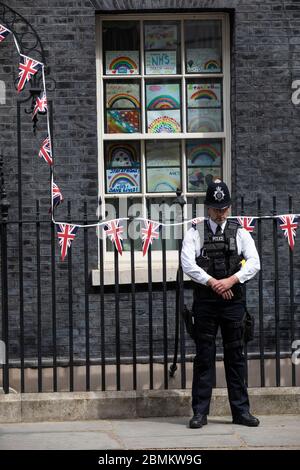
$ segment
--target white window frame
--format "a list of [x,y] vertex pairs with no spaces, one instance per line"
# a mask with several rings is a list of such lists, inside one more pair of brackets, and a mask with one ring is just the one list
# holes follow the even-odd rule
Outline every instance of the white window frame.
[[[133,140],[139,140],[143,141],[164,139],[165,140],[176,139],[182,142],[186,139],[222,139],[223,155],[222,163],[223,177],[231,191],[231,127],[230,104],[230,29],[229,14],[220,12],[181,14],[130,14],[96,15],[96,41],[97,103],[98,151],[98,181],[99,195],[102,201],[102,215],[104,219],[105,209],[105,200],[132,197],[141,199],[145,208],[146,196],[167,198],[172,197],[172,193],[146,193],[145,168],[145,145],[141,145],[141,179],[142,193],[135,193],[114,195],[105,193],[104,141]],[[104,127],[104,108],[103,85],[106,80],[123,80],[129,77],[119,75],[115,76],[103,74],[102,47],[102,21],[111,21],[128,21],[137,19],[140,23],[140,50],[142,51],[140,63],[140,75],[129,76],[132,79],[141,79],[141,117],[142,133],[126,134],[106,134]],[[144,68],[144,45],[143,22],[150,20],[174,20],[181,21],[181,73],[174,75],[146,75]],[[222,20],[222,73],[192,74],[185,73],[185,55],[184,20]],[[160,77],[181,80],[181,115],[183,132],[171,134],[150,134],[145,131],[145,79],[159,79]],[[223,132],[195,133],[186,133],[186,95],[185,90],[186,80],[199,78],[222,78]],[[106,244],[104,240],[103,251],[105,270],[105,284],[114,284],[114,252],[106,252]],[[130,283],[130,252],[125,252],[119,259],[120,283]],[[192,192],[187,192],[186,183],[186,164],[185,145],[181,145],[182,149],[181,176],[183,197],[189,198],[202,196],[206,193]],[[141,252],[135,250],[135,260],[136,270],[141,272],[136,277],[137,282],[147,282],[147,257],[143,257]],[[161,251],[152,251],[153,280],[161,280]],[[174,280],[178,263],[177,256],[171,267],[167,271],[167,280]],[[98,246],[98,269],[92,271],[92,279],[93,285],[99,285],[99,275],[100,259]],[[169,258],[174,260],[175,252],[169,251]],[[187,208],[184,206],[184,217],[187,218]],[[157,268],[158,276],[154,274]]]

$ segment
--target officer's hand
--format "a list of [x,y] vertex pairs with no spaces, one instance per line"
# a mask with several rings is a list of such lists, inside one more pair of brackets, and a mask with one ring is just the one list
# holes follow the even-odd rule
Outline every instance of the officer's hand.
[[235,284],[239,281],[237,277],[234,275],[224,279],[219,280],[215,283],[214,283],[213,287],[212,287],[214,291],[220,295],[229,290]]
[[221,294],[223,299],[228,300],[230,300],[234,295],[231,289],[230,289],[226,291],[222,294]]

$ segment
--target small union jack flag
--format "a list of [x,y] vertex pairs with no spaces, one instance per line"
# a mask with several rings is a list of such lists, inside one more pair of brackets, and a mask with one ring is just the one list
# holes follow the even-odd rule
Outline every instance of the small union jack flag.
[[120,221],[119,219],[118,219],[108,222],[107,221],[106,230],[106,235],[110,237],[110,239],[115,245],[120,255],[122,255],[122,239],[121,235],[123,232],[123,226],[119,225]]
[[240,216],[242,217],[237,217],[237,220],[241,226],[245,229],[250,232],[253,232],[255,228],[255,224],[256,220],[254,217],[244,217]]
[[71,244],[75,237],[78,230],[78,226],[67,224],[57,224],[57,234],[59,241],[59,242],[61,249],[61,259],[62,261],[66,258],[68,248],[70,248]]
[[160,224],[156,222],[154,222],[150,220],[144,219],[145,228],[142,228],[141,233],[142,231],[143,247],[143,256],[145,256],[149,248],[150,244],[152,244],[153,239],[158,239],[159,237],[159,232]]
[[47,111],[47,97],[45,92],[42,92],[42,93],[39,98],[38,96],[36,99],[32,117],[32,120],[37,113],[45,114]]
[[[52,185],[52,195],[53,205],[53,209],[57,207],[60,203],[62,203],[64,199],[62,194],[59,188],[56,183],[53,182]],[[52,209],[50,206],[49,213],[51,213]]]
[[38,71],[42,69],[43,65],[42,63],[21,54],[21,60],[19,66],[19,80],[17,90],[19,94],[23,89],[25,85]]
[[52,165],[53,163],[52,153],[50,141],[49,136],[43,141],[43,142],[39,152],[39,157],[44,159],[49,165]]
[[289,245],[292,251],[293,249],[295,244],[296,230],[298,226],[297,216],[293,215],[280,215],[282,216],[278,216],[278,217],[282,223],[280,223],[280,228],[284,231],[284,235],[288,240]]
[[6,37],[10,34],[10,30],[9,30],[2,25],[0,23],[0,43],[5,40]]

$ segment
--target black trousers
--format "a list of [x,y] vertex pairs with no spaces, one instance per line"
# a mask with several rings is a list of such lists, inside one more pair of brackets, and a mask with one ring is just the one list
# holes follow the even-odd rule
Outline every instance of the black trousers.
[[226,379],[231,410],[233,416],[249,411],[249,402],[246,384],[245,383],[245,359],[243,354],[242,335],[242,321],[245,311],[244,306],[242,302],[225,300],[209,301],[202,300],[194,303],[193,307],[195,318],[195,324],[197,333],[196,344],[196,355],[194,359],[193,370],[192,399],[192,406],[194,414],[209,414],[209,410],[212,392],[215,380],[215,360],[216,352],[215,339],[220,325],[223,342],[224,352],[224,362]]

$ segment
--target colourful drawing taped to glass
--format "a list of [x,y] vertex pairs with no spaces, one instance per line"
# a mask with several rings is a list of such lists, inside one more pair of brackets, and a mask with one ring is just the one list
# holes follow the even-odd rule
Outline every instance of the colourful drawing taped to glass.
[[145,24],[145,49],[148,50],[177,49],[177,25],[164,24],[160,23],[161,24]]
[[168,168],[151,168],[147,169],[147,192],[175,192],[177,188],[180,188],[181,186],[180,168],[166,167]]
[[213,48],[198,48],[194,49],[187,49],[186,54],[186,61],[187,73],[198,73],[202,72],[211,73],[218,73],[222,71],[221,64],[221,59],[220,50]]
[[127,168],[125,169],[107,169],[106,173],[107,193],[135,193],[140,192],[140,170],[135,168]]
[[221,143],[217,142],[209,143],[197,141],[192,141],[187,143],[186,149],[187,153],[187,166],[221,166]]
[[159,74],[160,75],[172,75],[176,74],[177,70],[176,57],[176,51],[146,51],[145,56],[146,74],[151,75],[149,74],[155,75]]
[[218,132],[222,131],[221,116],[222,116],[221,109],[217,109],[211,108],[212,109],[198,108],[188,108],[188,132]]
[[188,107],[200,108],[203,107],[221,107],[221,83],[207,84],[191,84],[191,83],[187,85],[187,91]]
[[119,109],[121,108],[125,109],[140,108],[140,92],[138,84],[121,83],[106,83],[106,107]]
[[202,192],[206,191],[208,184],[216,178],[221,178],[221,168],[207,168],[203,167],[197,168],[193,167],[188,169],[188,178],[187,182],[188,186],[187,190],[190,192],[198,192],[198,191]]
[[181,143],[177,141],[163,140],[153,141],[146,142],[146,163],[147,167],[170,166],[180,166],[181,147]]
[[175,83],[171,84],[154,84],[146,85],[146,102],[148,110],[171,109],[180,109],[180,91],[179,84]]
[[150,133],[177,133],[181,131],[180,118],[180,110],[176,110],[172,111],[147,111],[148,131]]
[[107,133],[135,133],[139,132],[139,111],[127,111],[108,110],[107,113]]
[[106,145],[105,152],[106,167],[109,168],[140,167],[140,163],[138,159],[138,148],[139,144],[134,143],[120,142],[116,143],[110,143]]
[[105,56],[106,62],[106,75],[135,75],[139,73],[139,51],[107,51]]

